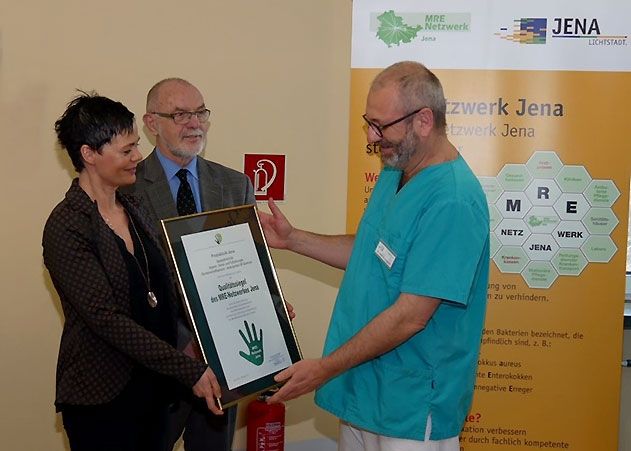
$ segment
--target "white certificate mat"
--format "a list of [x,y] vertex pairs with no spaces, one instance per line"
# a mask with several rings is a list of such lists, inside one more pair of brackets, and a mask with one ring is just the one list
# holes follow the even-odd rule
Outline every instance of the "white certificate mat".
[[221,388],[221,405],[228,407],[247,397],[278,386],[274,378],[277,373],[302,359],[299,346],[255,205],[251,204],[162,220],[162,228],[177,279],[184,309],[203,359],[213,371]]
[[226,380],[227,385],[230,390],[291,366],[292,362],[258,255],[253,237],[248,224],[243,223],[181,236],[182,242],[195,284]]

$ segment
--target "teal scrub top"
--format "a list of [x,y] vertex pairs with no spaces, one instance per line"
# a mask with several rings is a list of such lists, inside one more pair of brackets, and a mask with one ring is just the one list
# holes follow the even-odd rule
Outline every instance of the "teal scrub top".
[[[423,441],[428,414],[432,417],[431,441],[458,436],[471,404],[486,305],[489,264],[489,217],[486,199],[479,182],[462,157],[455,160],[424,168],[398,191],[402,171],[386,167],[381,173],[358,229],[350,259],[337,297],[323,353],[328,355],[350,339],[372,319],[396,302],[401,293],[438,298],[442,301],[425,328],[391,351],[357,366],[330,380],[316,392],[316,404],[353,425],[382,435]],[[381,258],[374,252],[379,244],[387,249]]]

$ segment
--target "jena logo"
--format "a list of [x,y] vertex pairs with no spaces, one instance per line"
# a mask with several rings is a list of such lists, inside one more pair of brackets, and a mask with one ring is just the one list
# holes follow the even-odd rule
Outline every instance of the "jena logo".
[[382,13],[372,13],[370,17],[370,30],[375,33],[376,37],[389,47],[398,46],[409,43],[418,38],[422,41],[436,41],[436,34],[443,32],[470,32],[470,13],[413,12],[396,13],[393,9]]
[[494,34],[502,39],[523,44],[546,44],[547,20],[546,18],[520,18],[513,21],[512,29],[505,27],[500,28],[500,31]]
[[[587,39],[588,45],[612,46],[622,46],[627,45],[627,35],[602,35],[601,26],[596,18],[581,18],[557,17],[549,20],[545,18],[522,18],[514,20],[512,28],[504,27],[494,34],[501,39],[523,44],[546,44],[546,37],[557,39]],[[550,27],[547,26],[550,21]]]
[[620,46],[627,45],[627,35],[603,35],[597,18],[553,18],[552,38],[575,39],[587,39],[588,45]]

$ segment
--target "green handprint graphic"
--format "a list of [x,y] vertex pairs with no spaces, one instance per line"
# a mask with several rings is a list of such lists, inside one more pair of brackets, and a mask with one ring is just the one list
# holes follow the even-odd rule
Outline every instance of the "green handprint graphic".
[[239,351],[240,356],[257,366],[262,365],[264,361],[263,342],[263,333],[262,329],[259,329],[260,336],[257,337],[256,326],[252,322],[252,332],[248,326],[247,321],[244,321],[244,325],[248,336],[248,338],[244,335],[243,331],[239,329],[239,333],[247,346],[249,351],[249,355],[242,351]]

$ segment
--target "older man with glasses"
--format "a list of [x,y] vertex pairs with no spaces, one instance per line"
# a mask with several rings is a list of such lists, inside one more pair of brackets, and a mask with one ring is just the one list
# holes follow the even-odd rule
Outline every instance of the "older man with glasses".
[[316,403],[341,419],[339,446],[341,451],[456,451],[460,449],[458,437],[471,404],[485,312],[489,262],[489,216],[486,198],[475,175],[446,135],[445,100],[440,82],[435,75],[421,64],[407,61],[392,65],[378,75],[369,89],[365,118],[368,143],[379,147],[384,166],[361,221],[356,235],[321,235],[294,228],[273,202],[269,203],[272,214],[261,214],[261,220],[269,246],[291,250],[345,270],[332,316],[322,358],[302,360],[276,375],[276,381],[286,383],[268,402],[285,401],[316,389]]
[[[244,174],[198,156],[205,148],[211,113],[198,89],[188,81],[178,78],[168,78],[157,83],[149,90],[143,120],[147,130],[155,137],[155,150],[137,166],[136,183],[128,190],[143,199],[146,208],[153,216],[155,226],[159,231],[159,220],[166,218],[229,207],[255,203],[252,184]],[[171,408],[170,435],[173,446],[184,431],[184,446],[186,451],[230,450],[236,423],[236,407],[227,409],[222,417],[213,415],[204,404],[183,392],[182,398]],[[192,335],[182,321],[178,331],[178,347],[192,353],[191,339]]]

